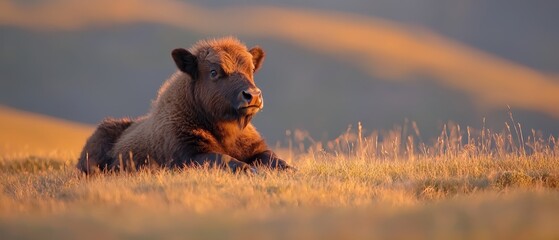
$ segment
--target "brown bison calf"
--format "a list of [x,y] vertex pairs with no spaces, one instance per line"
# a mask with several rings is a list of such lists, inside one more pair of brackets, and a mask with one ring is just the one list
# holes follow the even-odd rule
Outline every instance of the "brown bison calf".
[[260,67],[265,56],[262,48],[256,47],[249,50],[234,37],[215,40],[201,41],[188,50],[180,48],[172,51],[172,57],[179,70],[163,84],[148,114],[136,120],[122,119],[107,119],[102,122],[86,143],[76,167],[86,173],[108,170],[131,169],[138,169],[148,164],[163,167],[176,167],[205,165],[228,168],[236,172],[243,171],[254,172],[257,166],[265,166],[271,168],[284,169],[292,168],[273,153],[250,122],[252,118],[263,106],[262,91],[255,85],[253,75]]

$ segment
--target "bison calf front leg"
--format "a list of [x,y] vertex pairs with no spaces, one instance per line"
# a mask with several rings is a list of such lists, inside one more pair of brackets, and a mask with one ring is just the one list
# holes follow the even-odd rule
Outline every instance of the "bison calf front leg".
[[296,170],[296,169],[288,164],[283,160],[278,157],[274,152],[270,150],[267,150],[263,152],[258,154],[253,157],[252,158],[251,165],[256,166],[262,166],[274,169],[278,169],[285,170],[289,169],[292,170]]
[[257,173],[256,168],[253,167],[232,157],[228,155],[217,153],[205,153],[196,155],[192,160],[191,158],[191,163],[200,166],[207,164],[212,167],[227,168],[227,167],[234,172]]

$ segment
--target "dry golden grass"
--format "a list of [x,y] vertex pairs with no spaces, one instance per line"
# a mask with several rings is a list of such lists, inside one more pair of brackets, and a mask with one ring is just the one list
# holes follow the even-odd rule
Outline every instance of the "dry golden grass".
[[478,131],[449,124],[435,142],[430,144],[416,141],[422,137],[413,124],[381,133],[366,133],[360,126],[327,143],[316,142],[303,131],[294,131],[290,138],[290,147],[280,153],[300,169],[296,173],[263,171],[255,175],[238,175],[215,169],[186,169],[181,171],[145,170],[134,173],[111,173],[87,177],[74,170],[75,155],[25,156],[0,156],[0,235],[4,238],[84,238],[88,239],[155,238],[222,238],[245,239],[323,238],[332,239],[346,238],[493,239],[557,239],[559,235],[556,225],[559,220],[559,142],[554,138],[535,133],[523,137],[518,124],[511,122],[510,127],[496,134],[484,128]]

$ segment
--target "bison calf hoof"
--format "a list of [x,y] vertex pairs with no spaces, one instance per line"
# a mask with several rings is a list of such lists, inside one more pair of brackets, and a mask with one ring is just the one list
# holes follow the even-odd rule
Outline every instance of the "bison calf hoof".
[[237,172],[235,173],[240,172],[250,175],[258,174],[258,170],[254,167],[246,165],[246,168],[245,166],[240,170],[234,171]]
[[243,164],[238,163],[240,164],[230,164],[229,167],[231,169],[233,173],[240,173],[253,174],[257,174],[258,172],[256,168],[247,164],[241,163]]
[[281,170],[296,171],[298,170],[294,167],[288,164],[284,160],[280,160],[274,165],[270,167],[273,168]]
[[298,172],[298,169],[290,165],[286,165],[281,169],[283,170],[293,172]]

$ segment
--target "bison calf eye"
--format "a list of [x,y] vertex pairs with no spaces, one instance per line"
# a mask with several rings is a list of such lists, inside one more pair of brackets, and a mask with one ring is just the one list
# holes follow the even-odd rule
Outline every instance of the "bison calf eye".
[[218,74],[216,70],[211,70],[210,73],[210,77],[212,78],[216,78]]

